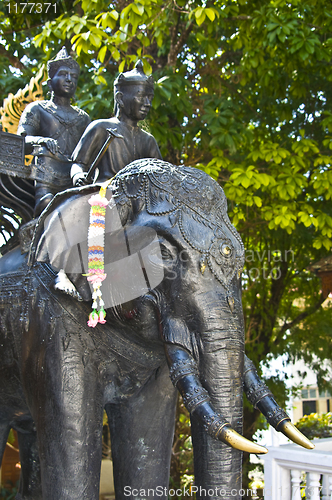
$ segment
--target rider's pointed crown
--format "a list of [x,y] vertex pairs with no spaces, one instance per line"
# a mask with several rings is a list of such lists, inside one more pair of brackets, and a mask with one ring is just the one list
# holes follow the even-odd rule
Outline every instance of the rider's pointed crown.
[[138,60],[133,70],[119,74],[114,83],[114,89],[117,90],[123,86],[139,84],[145,84],[153,89],[154,85],[154,81],[152,76],[147,76],[144,72],[143,68],[143,64],[141,60]]
[[49,78],[53,78],[58,69],[62,66],[64,66],[68,67],[72,69],[76,69],[79,73],[80,67],[76,61],[70,56],[69,56],[65,47],[62,47],[62,48],[55,57],[55,58],[49,61],[48,60],[47,66],[48,74]]

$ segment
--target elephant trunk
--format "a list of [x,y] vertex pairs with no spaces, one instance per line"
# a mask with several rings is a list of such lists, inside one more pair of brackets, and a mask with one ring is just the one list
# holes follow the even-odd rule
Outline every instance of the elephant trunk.
[[222,499],[231,498],[239,499],[242,481],[241,473],[242,455],[241,450],[247,450],[253,453],[265,453],[266,449],[247,440],[240,435],[242,428],[242,378],[243,352],[236,346],[232,349],[213,350],[209,353],[206,347],[204,354],[204,363],[198,368],[188,351],[176,345],[166,344],[166,354],[170,368],[171,379],[182,395],[186,406],[191,414],[192,435],[194,451],[195,477],[195,486],[196,498]]
[[183,401],[190,414],[199,420],[209,435],[216,439],[220,440],[236,449],[252,453],[265,453],[266,449],[248,440],[236,432],[225,418],[222,413],[217,413],[211,404],[208,391],[202,385],[198,373],[197,365],[188,352],[178,347],[168,345],[166,349],[167,353],[167,357],[170,367],[170,376],[173,383],[177,388],[183,397]]

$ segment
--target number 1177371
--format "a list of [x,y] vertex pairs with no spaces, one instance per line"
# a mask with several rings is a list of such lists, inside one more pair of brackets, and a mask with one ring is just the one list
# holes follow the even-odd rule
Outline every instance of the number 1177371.
[[9,2],[7,5],[9,15],[10,14],[39,14],[51,12],[56,13],[57,11],[57,4],[49,2],[35,3],[27,3],[23,2],[17,3]]

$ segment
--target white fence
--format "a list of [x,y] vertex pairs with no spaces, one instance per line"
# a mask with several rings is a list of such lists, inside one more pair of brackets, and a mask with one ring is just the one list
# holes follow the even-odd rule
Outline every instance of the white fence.
[[275,447],[268,447],[269,451],[264,457],[264,480],[265,484],[264,493],[264,500],[303,500],[303,493],[306,499],[315,500],[332,500],[332,438],[314,440],[315,450],[307,450],[295,444],[288,444]]

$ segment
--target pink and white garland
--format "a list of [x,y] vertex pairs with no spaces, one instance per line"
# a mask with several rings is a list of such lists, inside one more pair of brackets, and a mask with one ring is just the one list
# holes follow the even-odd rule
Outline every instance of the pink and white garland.
[[105,230],[105,220],[106,208],[109,202],[106,197],[106,190],[112,179],[104,183],[100,189],[99,193],[92,195],[88,202],[91,205],[90,214],[88,236],[88,269],[87,280],[92,283],[93,288],[92,299],[93,299],[92,308],[93,309],[89,316],[89,319],[87,323],[89,327],[94,327],[99,323],[106,324],[106,312],[104,308],[104,302],[102,298],[101,284],[107,276],[104,270],[104,252]]

